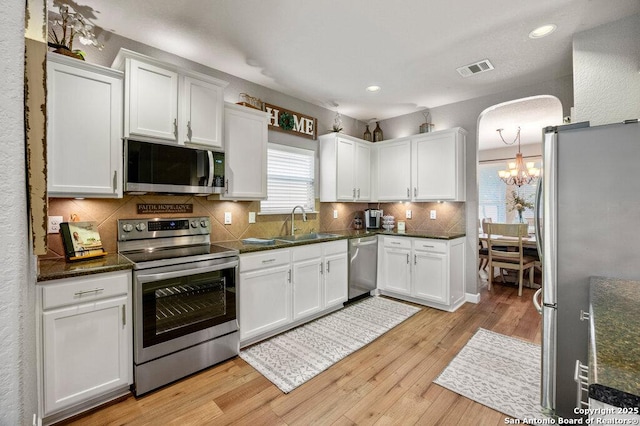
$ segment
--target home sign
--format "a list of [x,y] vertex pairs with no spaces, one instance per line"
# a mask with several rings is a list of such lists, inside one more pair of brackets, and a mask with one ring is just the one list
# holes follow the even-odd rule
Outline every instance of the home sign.
[[299,136],[315,140],[317,135],[317,119],[313,117],[279,107],[271,104],[265,103],[265,110],[269,115],[269,129],[290,133],[293,133]]

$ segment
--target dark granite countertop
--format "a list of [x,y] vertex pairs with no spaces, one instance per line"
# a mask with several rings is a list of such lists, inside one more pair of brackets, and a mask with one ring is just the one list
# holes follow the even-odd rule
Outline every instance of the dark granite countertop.
[[292,242],[286,242],[275,240],[269,244],[246,244],[239,240],[219,242],[215,242],[214,244],[238,250],[241,254],[267,250],[277,249],[337,240],[355,238],[378,235],[385,235],[449,240],[464,237],[466,233],[442,233],[436,234],[423,231],[408,231],[404,233],[381,231],[347,230],[341,231],[327,231],[322,233],[336,235],[332,237],[309,240],[303,240]]
[[589,361],[589,396],[610,405],[627,408],[640,407],[640,281],[636,281],[592,276],[590,284],[590,324]]
[[38,275],[37,280],[39,283],[52,280],[116,271],[120,270],[133,269],[133,264],[122,256],[118,254],[107,254],[105,256],[91,259],[68,262],[63,258],[55,259],[41,259],[38,263]]

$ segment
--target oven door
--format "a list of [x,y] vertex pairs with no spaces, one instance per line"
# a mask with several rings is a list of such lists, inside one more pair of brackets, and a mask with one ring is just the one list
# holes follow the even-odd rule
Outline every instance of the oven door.
[[135,363],[140,364],[200,343],[237,331],[238,325],[236,318],[237,305],[236,294],[236,285],[238,273],[238,257],[231,257],[134,271],[134,329]]

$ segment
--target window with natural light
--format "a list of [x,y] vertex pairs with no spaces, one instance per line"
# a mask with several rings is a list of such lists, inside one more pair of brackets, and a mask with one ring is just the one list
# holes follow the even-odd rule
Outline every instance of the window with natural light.
[[269,143],[268,147],[267,164],[267,200],[261,201],[261,214],[275,214],[290,213],[293,208],[298,205],[302,206],[307,212],[315,210],[315,186],[314,182],[315,172],[315,155],[314,151]]
[[[479,200],[478,200],[479,212],[478,219],[491,218],[493,222],[508,223],[516,221],[517,213],[514,209],[510,211],[509,201],[510,202],[513,190],[521,197],[528,201],[534,203],[537,180],[531,184],[518,187],[514,185],[507,185],[498,177],[498,172],[505,169],[505,162],[485,162],[478,165],[478,172]],[[523,216],[531,225],[533,222],[534,213],[532,209],[527,209],[523,212]],[[526,160],[529,161],[535,161],[536,167],[540,167],[540,158]]]

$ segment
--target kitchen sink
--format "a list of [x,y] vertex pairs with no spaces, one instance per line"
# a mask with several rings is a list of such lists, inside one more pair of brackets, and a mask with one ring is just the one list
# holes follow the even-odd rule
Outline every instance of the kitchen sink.
[[336,234],[324,233],[306,233],[308,234],[287,235],[289,236],[274,237],[275,240],[293,243],[294,242],[316,240],[334,238],[340,236]]

